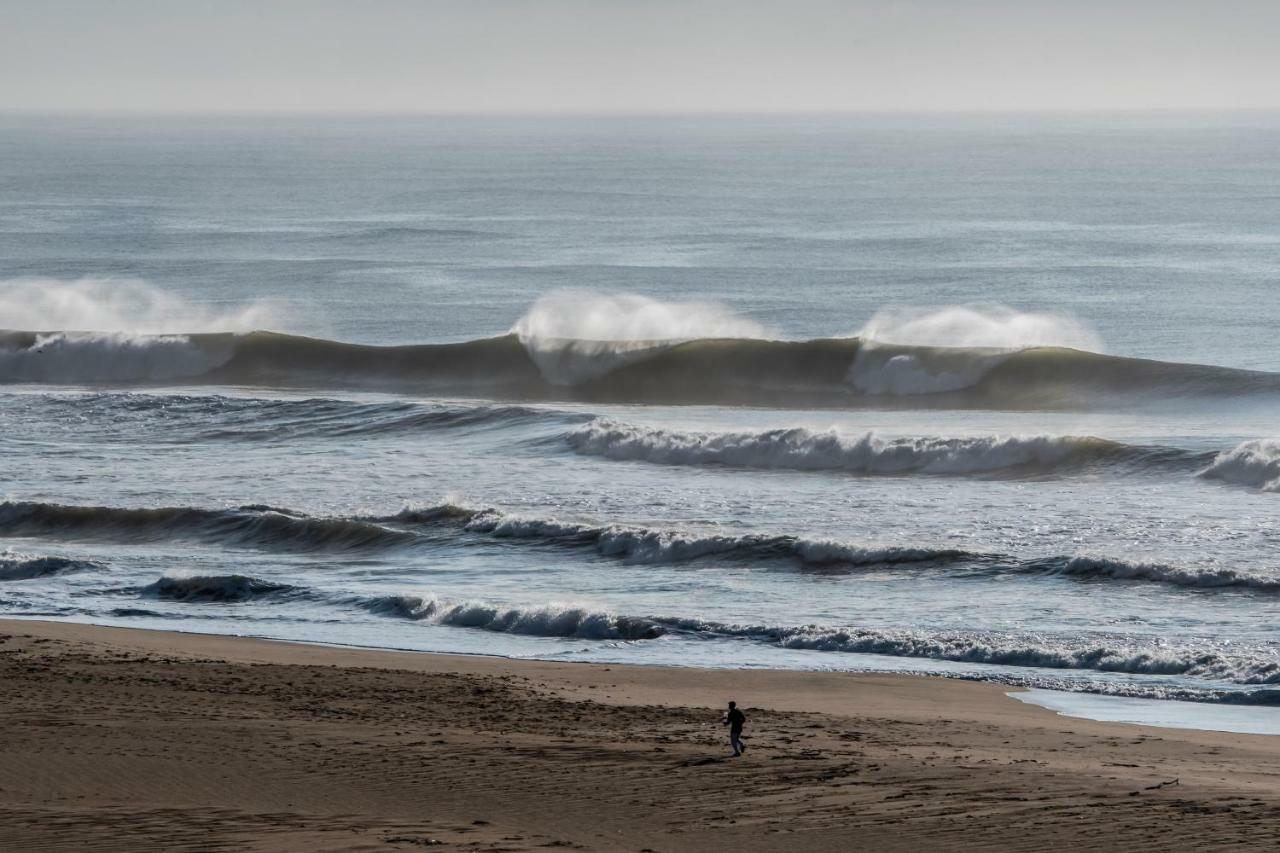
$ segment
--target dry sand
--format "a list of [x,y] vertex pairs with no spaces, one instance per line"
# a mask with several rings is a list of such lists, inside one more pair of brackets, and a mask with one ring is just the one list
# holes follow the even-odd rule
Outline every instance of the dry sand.
[[[1280,738],[1139,727],[1070,719],[1009,699],[998,686],[922,677],[581,665],[359,650],[51,623],[0,620],[0,851],[131,851],[548,850],[654,851],[1215,850],[1275,850],[1280,842]],[[747,708],[750,749],[741,759],[730,758],[718,714],[729,697]]]

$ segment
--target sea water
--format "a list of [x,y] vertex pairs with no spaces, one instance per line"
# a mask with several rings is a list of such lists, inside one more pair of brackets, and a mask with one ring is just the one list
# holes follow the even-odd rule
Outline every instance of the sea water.
[[926,672],[1094,694],[1263,706],[1280,702],[1280,347],[1275,332],[1280,251],[1280,119],[1260,114],[1207,116],[676,118],[3,118],[0,134],[0,614],[370,646],[585,661]]

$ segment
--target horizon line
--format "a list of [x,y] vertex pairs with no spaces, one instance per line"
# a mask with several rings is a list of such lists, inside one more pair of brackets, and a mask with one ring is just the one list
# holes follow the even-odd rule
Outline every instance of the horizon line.
[[485,109],[471,110],[397,109],[271,109],[63,108],[0,107],[0,116],[63,117],[162,117],[331,118],[464,118],[509,117],[622,118],[669,117],[673,118],[724,117],[879,117],[972,116],[976,117],[1057,116],[1198,116],[1280,114],[1279,104],[1273,106],[1216,107],[1187,107],[947,108],[878,108],[763,110],[737,109],[664,109],[642,110],[575,109],[555,110]]

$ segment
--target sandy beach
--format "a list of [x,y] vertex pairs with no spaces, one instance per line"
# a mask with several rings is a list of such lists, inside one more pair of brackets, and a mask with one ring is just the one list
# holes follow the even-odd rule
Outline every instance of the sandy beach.
[[[3,740],[0,750],[0,850],[312,851],[445,849],[522,851],[558,848],[631,851],[804,850],[1263,850],[1280,843],[1280,738],[1155,728],[1074,720],[1015,701],[996,685],[905,676],[604,666],[345,649],[232,638],[13,620],[0,622]],[[743,758],[730,759],[718,715],[729,697],[747,708],[749,748]]]

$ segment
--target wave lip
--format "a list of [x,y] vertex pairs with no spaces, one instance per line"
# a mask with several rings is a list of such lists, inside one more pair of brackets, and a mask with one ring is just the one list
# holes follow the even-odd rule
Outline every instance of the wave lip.
[[679,431],[632,425],[607,419],[597,419],[566,435],[566,441],[576,453],[626,461],[641,461],[671,465],[698,465],[713,464],[756,469],[781,469],[805,471],[839,471],[863,475],[903,475],[907,474],[960,475],[1011,470],[1046,471],[1068,464],[1081,465],[1120,457],[1138,450],[1101,438],[1051,435],[956,438],[934,437],[883,439],[870,432],[858,437],[845,437],[835,431],[815,432],[800,427],[753,432],[704,433]]
[[1280,439],[1258,439],[1244,442],[1232,449],[1219,454],[1210,465],[1199,473],[1202,478],[1219,480],[1224,482],[1252,487],[1264,492],[1280,492]]
[[94,561],[51,556],[36,556],[7,554],[0,556],[0,582],[26,580],[80,571],[101,569],[103,565]]
[[634,563],[667,564],[688,562],[710,557],[728,557],[760,561],[794,559],[808,566],[852,565],[861,566],[963,559],[974,555],[955,549],[935,548],[863,547],[835,541],[784,535],[747,534],[743,535],[718,535],[615,525],[601,526],[549,519],[508,515],[492,510],[474,511],[464,522],[465,530],[500,538],[531,539],[554,544],[593,548],[602,556],[618,558]]
[[482,602],[453,602],[436,598],[407,595],[390,595],[361,601],[359,605],[372,613],[450,626],[533,636],[604,640],[640,640],[655,639],[665,634],[665,629],[652,620],[634,617],[627,617],[572,604],[552,604],[530,607],[511,607]]

